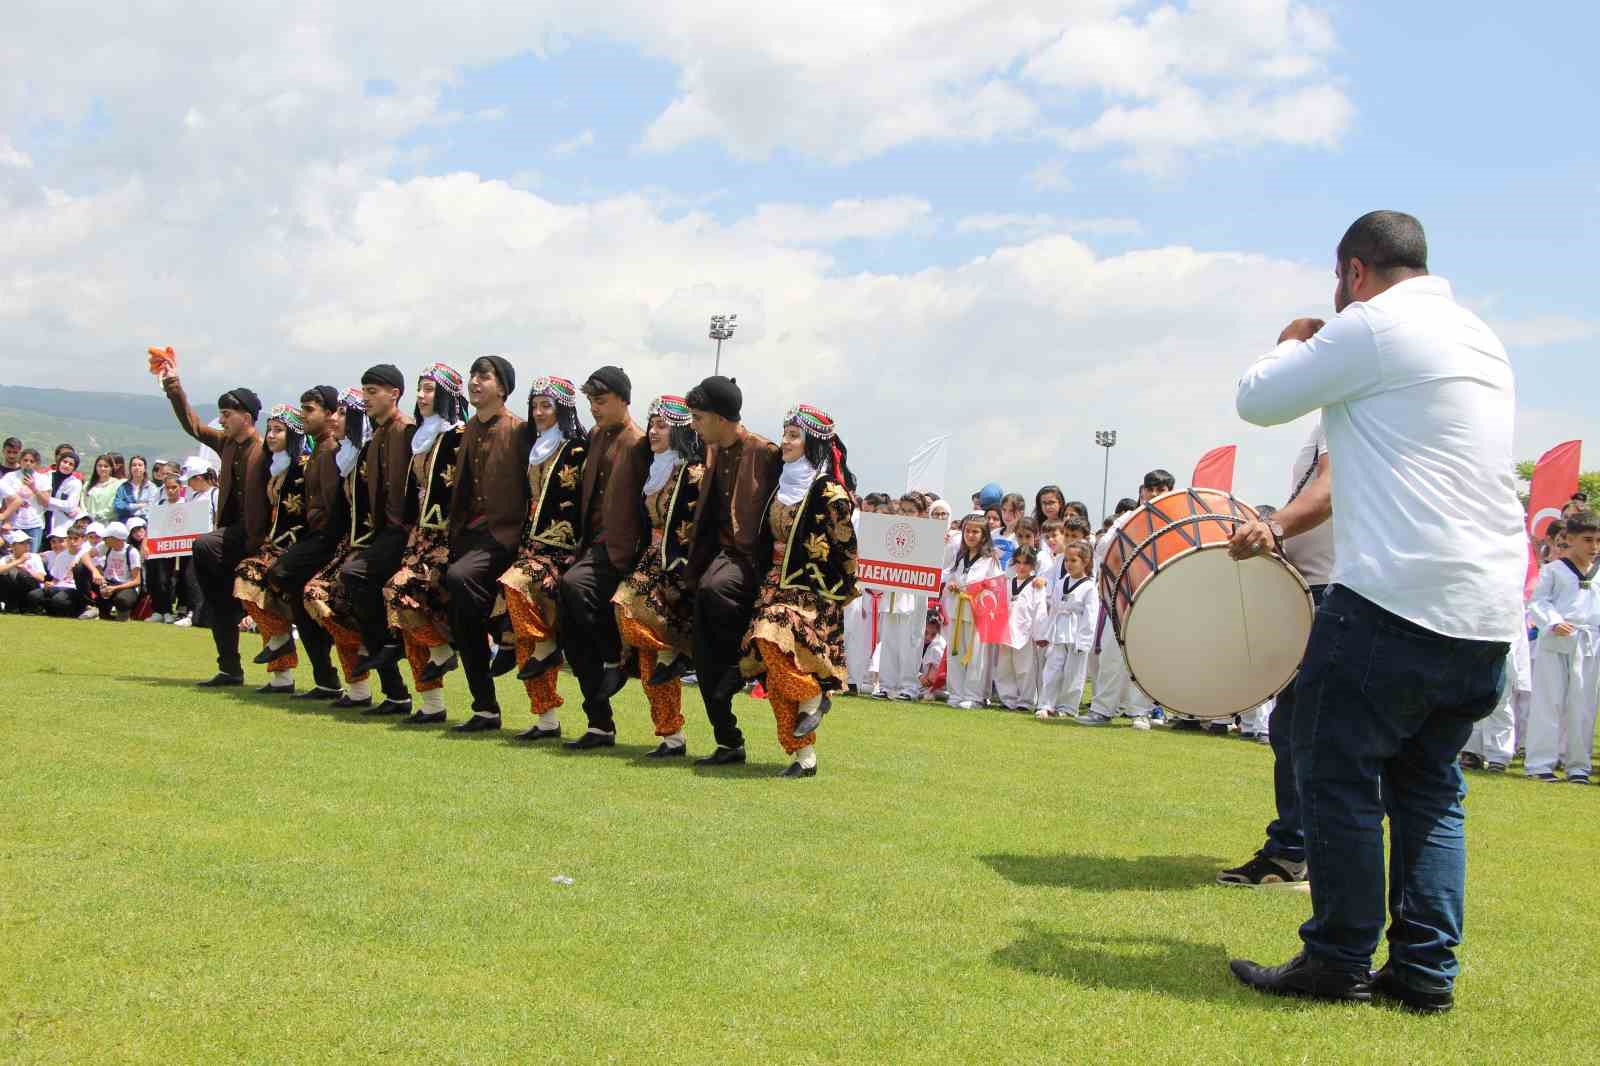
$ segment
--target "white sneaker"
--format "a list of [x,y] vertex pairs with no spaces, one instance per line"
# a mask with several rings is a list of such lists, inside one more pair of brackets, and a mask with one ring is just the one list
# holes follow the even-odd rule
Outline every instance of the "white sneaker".
[[173,623],[176,627],[192,627],[192,617],[186,616]]
[[99,611],[95,608],[90,607],[84,610],[78,617],[79,620],[94,620],[99,618]]
[[1133,729],[1143,731],[1149,731],[1151,728],[1151,723],[1148,716],[1132,716],[1131,723]]
[[1052,711],[1048,708],[1041,708],[1035,711],[1035,717],[1039,720],[1049,720],[1052,716]]
[[975,703],[972,701],[960,701],[957,705],[958,709],[970,710],[975,708]]

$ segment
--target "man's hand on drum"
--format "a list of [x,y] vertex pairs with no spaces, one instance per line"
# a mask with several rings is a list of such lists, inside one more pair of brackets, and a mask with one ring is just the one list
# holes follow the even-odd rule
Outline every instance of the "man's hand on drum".
[[1278,341],[1279,345],[1287,340],[1306,341],[1316,334],[1325,324],[1324,320],[1312,318],[1301,318],[1292,321],[1280,334]]
[[1275,549],[1275,537],[1266,523],[1258,519],[1241,524],[1229,540],[1229,554],[1236,561],[1270,554]]

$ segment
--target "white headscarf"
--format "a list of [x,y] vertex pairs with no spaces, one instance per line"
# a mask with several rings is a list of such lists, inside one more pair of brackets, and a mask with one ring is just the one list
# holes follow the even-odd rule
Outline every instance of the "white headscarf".
[[335,456],[336,465],[341,477],[348,477],[355,467],[359,456],[359,449],[347,438],[341,440]]
[[564,438],[559,423],[553,425],[548,429],[539,433],[530,451],[529,458],[529,466],[540,465],[557,451]]
[[453,427],[452,423],[448,423],[439,415],[429,415],[418,426],[413,436],[411,445],[413,455],[420,455],[426,453],[439,434]]
[[777,500],[785,506],[792,506],[802,501],[818,473],[818,468],[802,455],[799,459],[785,463],[781,473],[777,493]]
[[673,449],[667,448],[661,452],[653,454],[651,466],[641,494],[648,497],[661,490],[667,483],[673,470],[682,459]]
[[287,449],[273,454],[270,462],[269,471],[271,477],[275,478],[281,475],[289,468],[290,458]]

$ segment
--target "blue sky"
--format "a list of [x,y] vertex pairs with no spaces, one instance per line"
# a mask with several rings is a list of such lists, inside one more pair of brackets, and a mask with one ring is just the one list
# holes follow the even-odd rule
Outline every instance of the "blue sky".
[[[1590,288],[1600,167],[1591,133],[1598,83],[1586,51],[1600,20],[1589,5],[1536,13],[1515,7],[1293,3],[1281,0],[1020,5],[949,0],[927,19],[894,6],[834,9],[717,15],[713,5],[488,5],[472,19],[431,12],[404,26],[385,12],[292,3],[277,15],[213,10],[196,29],[182,10],[89,30],[79,49],[99,61],[65,68],[57,8],[23,5],[0,122],[0,219],[23,233],[0,308],[25,354],[72,352],[94,381],[145,389],[125,354],[163,336],[197,354],[188,373],[209,387],[248,371],[289,392],[312,366],[348,376],[379,355],[405,364],[499,349],[577,378],[598,358],[630,359],[643,391],[684,390],[704,368],[703,315],[742,308],[751,327],[729,350],[763,419],[803,397],[856,421],[866,480],[891,489],[909,440],[951,431],[957,445],[951,480],[1098,482],[1098,453],[1080,438],[1107,419],[1125,434],[1117,465],[1184,467],[1214,442],[1241,443],[1241,485],[1268,499],[1300,428],[1260,434],[1228,418],[1228,383],[1288,317],[1328,309],[1332,247],[1351,218],[1378,206],[1411,210],[1428,225],[1434,269],[1505,336],[1518,367],[1524,451],[1593,425],[1580,389],[1600,332]],[[1191,140],[1181,121],[1117,127],[1114,112],[1202,100],[1217,131]],[[1228,94],[1262,109],[1301,90],[1323,94],[1333,108],[1229,117]]]

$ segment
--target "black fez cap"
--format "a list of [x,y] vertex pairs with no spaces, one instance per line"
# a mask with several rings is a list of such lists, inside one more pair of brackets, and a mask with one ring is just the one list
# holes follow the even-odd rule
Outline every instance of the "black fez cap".
[[397,367],[391,364],[377,364],[368,369],[361,378],[360,384],[365,385],[370,384],[396,388],[403,394],[405,386],[405,378]]
[[590,397],[605,393],[615,394],[626,404],[631,402],[631,380],[622,368],[613,366],[604,366],[591,374],[580,390]]
[[250,389],[243,387],[238,387],[222,394],[218,400],[218,409],[230,409],[245,412],[254,420],[258,417],[261,409],[261,403],[257,395]]
[[338,409],[340,394],[339,390],[330,385],[318,385],[306,390],[306,395],[315,397],[320,406],[327,412],[333,412]]
[[731,421],[740,421],[742,407],[742,391],[737,384],[736,379],[722,376],[713,376],[705,379],[687,394],[686,404],[691,408],[716,414]]
[[514,369],[508,360],[498,355],[484,355],[475,359],[469,370],[469,374],[479,372],[485,365],[499,379],[507,400],[515,390],[515,374]]

